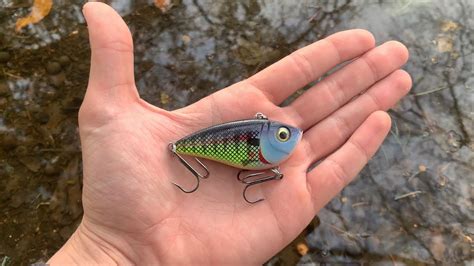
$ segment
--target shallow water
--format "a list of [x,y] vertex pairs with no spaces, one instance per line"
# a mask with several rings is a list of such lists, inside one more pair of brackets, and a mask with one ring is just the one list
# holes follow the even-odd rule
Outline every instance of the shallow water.
[[[410,49],[411,58],[405,69],[413,76],[414,86],[410,94],[390,112],[393,122],[391,133],[381,149],[357,179],[320,212],[311,225],[288,247],[269,261],[269,265],[313,264],[322,263],[369,263],[378,265],[473,264],[474,215],[473,211],[474,177],[474,96],[473,55],[474,1],[419,1],[411,0],[389,1],[216,1],[192,0],[174,1],[171,10],[164,14],[147,1],[116,0],[110,2],[124,16],[134,35],[136,82],[142,97],[153,104],[170,110],[187,105],[215,91],[247,77],[294,50],[332,33],[349,28],[367,28],[375,34],[378,43],[393,39],[401,41]],[[47,260],[73,232],[81,217],[81,165],[77,126],[77,113],[86,86],[89,67],[89,51],[86,28],[81,13],[81,1],[55,1],[51,13],[41,22],[16,34],[14,27],[16,19],[27,14],[31,1],[0,0],[0,262],[18,264]],[[298,244],[309,247],[308,253],[302,257],[296,250]]]

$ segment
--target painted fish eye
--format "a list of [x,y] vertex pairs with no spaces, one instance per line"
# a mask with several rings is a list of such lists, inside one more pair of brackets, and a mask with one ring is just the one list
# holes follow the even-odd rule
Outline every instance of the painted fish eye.
[[276,133],[276,137],[279,141],[284,142],[288,141],[291,135],[291,134],[288,128],[284,127],[280,127],[277,131]]

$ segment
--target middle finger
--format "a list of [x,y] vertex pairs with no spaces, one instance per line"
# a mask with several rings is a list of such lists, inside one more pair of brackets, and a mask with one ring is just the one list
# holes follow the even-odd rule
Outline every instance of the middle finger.
[[314,162],[324,157],[343,144],[371,113],[380,110],[387,110],[398,102],[403,96],[407,94],[411,87],[411,79],[408,73],[402,70],[397,70],[382,80],[378,82],[366,92],[356,99],[348,104],[304,133],[303,140],[307,146],[309,163]]
[[305,130],[326,117],[341,107],[355,96],[386,76],[402,66],[408,60],[408,51],[404,45],[395,41],[389,41],[369,51],[361,57],[324,79],[295,100],[292,104],[285,108],[293,117],[299,127]]

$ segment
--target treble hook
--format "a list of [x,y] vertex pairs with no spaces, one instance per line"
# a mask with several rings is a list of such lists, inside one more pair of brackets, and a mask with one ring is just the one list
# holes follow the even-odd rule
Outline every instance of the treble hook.
[[249,201],[247,197],[246,196],[246,192],[249,187],[269,181],[274,180],[279,180],[283,178],[283,174],[280,172],[278,168],[273,168],[269,170],[274,173],[274,175],[266,176],[253,180],[248,181],[250,178],[263,175],[266,173],[265,171],[261,172],[252,173],[245,176],[246,177],[241,177],[241,173],[246,172],[248,171],[246,170],[242,170],[237,174],[237,178],[241,183],[246,184],[246,185],[243,191],[243,197],[245,201],[251,204],[253,204],[264,200],[263,198],[253,201]]
[[204,175],[200,173],[196,170],[180,155],[176,152],[176,146],[174,143],[170,143],[168,147],[173,154],[177,156],[179,160],[195,177],[197,181],[197,182],[196,186],[192,189],[190,190],[186,190],[182,188],[182,187],[175,183],[172,183],[182,191],[185,193],[190,193],[194,192],[198,189],[200,182],[200,178],[204,179],[208,178],[210,173],[208,169],[199,159],[195,158],[194,158],[199,165],[204,169],[205,173]]

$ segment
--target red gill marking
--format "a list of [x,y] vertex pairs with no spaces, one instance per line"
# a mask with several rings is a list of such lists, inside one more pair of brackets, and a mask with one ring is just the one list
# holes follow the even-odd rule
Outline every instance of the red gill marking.
[[267,164],[272,164],[266,160],[263,156],[261,149],[259,149],[259,159],[262,163]]

